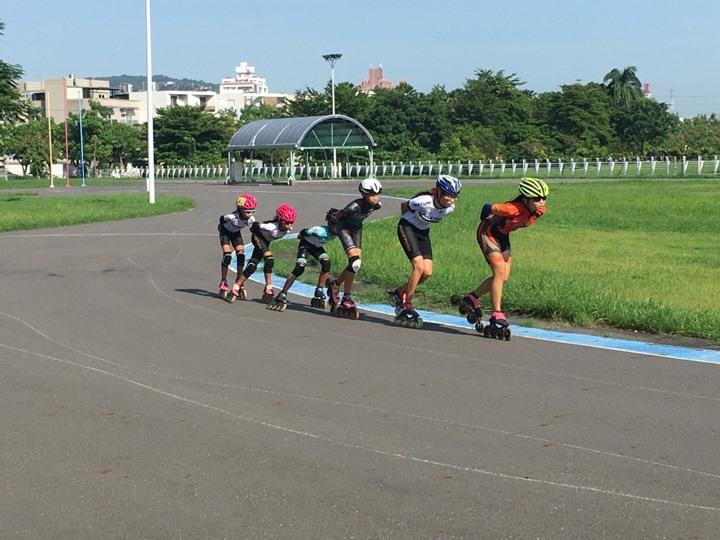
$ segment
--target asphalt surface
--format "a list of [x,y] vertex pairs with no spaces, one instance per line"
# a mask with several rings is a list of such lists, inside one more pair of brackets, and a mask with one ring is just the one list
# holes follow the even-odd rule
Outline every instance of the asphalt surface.
[[[717,538],[720,530],[720,366],[515,337],[510,343],[483,339],[473,331],[427,324],[421,331],[394,327],[389,316],[366,314],[358,321],[332,318],[298,296],[286,312],[269,311],[258,301],[262,285],[249,283],[251,299],[231,305],[216,298],[220,254],[215,226],[219,215],[232,209],[239,187],[211,183],[157,184],[157,194],[187,195],[199,201],[197,209],[177,215],[0,235],[0,538],[295,538],[307,539],[394,538]],[[346,204],[356,194],[354,183],[247,187],[260,201],[259,219],[267,219],[278,202],[289,202],[299,208],[298,230],[321,219],[327,207]],[[56,188],[51,195],[79,194],[81,188]],[[396,203],[388,201],[380,216],[396,213]],[[113,191],[89,186],[87,194]]]

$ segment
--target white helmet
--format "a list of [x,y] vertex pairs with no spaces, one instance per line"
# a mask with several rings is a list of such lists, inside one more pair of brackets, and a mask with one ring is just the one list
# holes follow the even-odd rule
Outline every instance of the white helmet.
[[373,178],[368,178],[361,181],[359,185],[359,192],[363,194],[369,193],[374,194],[382,193],[382,187],[380,183],[377,179]]

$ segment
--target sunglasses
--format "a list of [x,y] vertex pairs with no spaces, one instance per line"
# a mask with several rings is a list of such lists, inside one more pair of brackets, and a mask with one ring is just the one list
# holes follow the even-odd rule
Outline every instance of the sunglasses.
[[243,211],[244,213],[249,214],[251,215],[255,213],[255,210],[247,210],[243,209]]
[[530,200],[535,202],[546,201],[547,199],[547,197],[532,197],[534,198],[530,198]]

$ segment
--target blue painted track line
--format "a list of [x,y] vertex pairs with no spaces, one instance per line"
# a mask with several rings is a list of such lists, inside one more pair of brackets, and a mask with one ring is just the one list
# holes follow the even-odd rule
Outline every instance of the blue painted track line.
[[[698,349],[657,344],[647,342],[621,339],[523,327],[512,325],[513,337],[521,337],[589,347],[648,355],[704,363],[720,364],[720,352],[708,349]],[[467,323],[464,317],[444,314],[436,314],[432,312],[421,310],[417,310],[424,322],[466,329],[470,332],[475,333],[474,327]],[[378,304],[357,304],[360,310],[394,316],[394,308],[388,305]],[[310,298],[314,296],[315,286],[296,281],[291,288],[291,293]],[[285,278],[273,274],[272,279],[272,286],[280,290],[285,282]],[[261,272],[256,272],[250,279],[256,282],[265,284]],[[234,254],[230,268],[236,272],[236,260]],[[252,250],[252,245],[246,245],[246,254]],[[287,235],[289,239],[297,235]],[[258,270],[262,267],[260,263]]]

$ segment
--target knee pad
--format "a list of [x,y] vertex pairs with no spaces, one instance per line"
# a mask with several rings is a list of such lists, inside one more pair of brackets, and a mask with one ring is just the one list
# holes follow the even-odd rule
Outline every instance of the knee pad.
[[243,272],[243,274],[246,278],[249,277],[256,271],[257,267],[257,263],[251,259],[248,263]]
[[292,274],[296,277],[298,277],[303,274],[306,265],[306,261],[302,260],[302,263],[299,259],[292,272]]
[[223,253],[222,263],[221,261],[222,267],[228,268],[230,264],[232,259],[232,255],[229,253],[225,253],[224,255]]
[[264,273],[272,273],[273,268],[274,266],[274,258],[273,256],[269,256],[264,259]]
[[322,273],[326,273],[330,271],[331,267],[331,262],[329,257],[325,257],[320,259],[321,271]]
[[361,265],[361,258],[357,256],[353,256],[349,258],[347,269],[350,273],[355,273],[360,269]]

